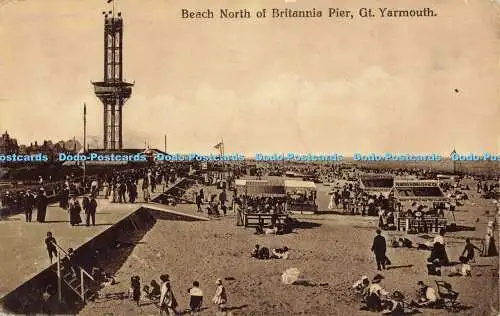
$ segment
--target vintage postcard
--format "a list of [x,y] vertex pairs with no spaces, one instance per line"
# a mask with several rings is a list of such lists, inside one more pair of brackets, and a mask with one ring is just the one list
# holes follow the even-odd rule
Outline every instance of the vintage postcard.
[[499,315],[500,115],[500,0],[0,0],[0,314],[5,315],[399,315]]

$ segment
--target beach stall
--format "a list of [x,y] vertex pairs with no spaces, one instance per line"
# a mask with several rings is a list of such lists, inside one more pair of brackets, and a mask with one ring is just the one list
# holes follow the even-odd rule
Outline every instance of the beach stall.
[[316,202],[317,190],[315,182],[310,181],[288,180],[284,180],[284,186],[287,197],[286,210],[293,213],[302,214],[315,214],[318,208]]
[[448,202],[448,198],[444,195],[437,180],[395,180],[393,189],[390,196],[396,206],[395,219],[398,230],[403,230],[409,232],[439,232],[439,230],[446,228],[447,220],[444,216],[444,205]]

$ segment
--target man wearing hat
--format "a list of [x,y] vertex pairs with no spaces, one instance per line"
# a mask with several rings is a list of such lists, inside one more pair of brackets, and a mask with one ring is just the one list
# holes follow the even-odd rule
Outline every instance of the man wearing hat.
[[35,202],[34,197],[31,192],[30,190],[27,190],[24,198],[23,203],[25,214],[26,223],[27,222],[31,222],[32,220],[32,214]]
[[46,194],[45,196],[45,192],[44,188],[40,188],[40,190],[37,197],[36,196],[35,202],[37,209],[37,221],[42,223],[45,222],[46,213],[46,209],[48,204],[48,200]]
[[381,230],[379,229],[378,228],[376,232],[377,234],[374,238],[371,250],[374,252],[377,264],[377,267],[380,272],[383,268],[385,271],[385,265],[387,260],[386,257],[386,242],[385,238],[381,235]]

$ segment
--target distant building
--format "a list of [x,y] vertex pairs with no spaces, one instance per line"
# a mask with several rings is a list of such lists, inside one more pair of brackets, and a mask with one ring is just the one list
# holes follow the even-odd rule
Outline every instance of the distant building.
[[0,154],[6,154],[19,153],[19,147],[16,139],[10,137],[7,131],[5,131],[5,133],[1,136],[0,141]]

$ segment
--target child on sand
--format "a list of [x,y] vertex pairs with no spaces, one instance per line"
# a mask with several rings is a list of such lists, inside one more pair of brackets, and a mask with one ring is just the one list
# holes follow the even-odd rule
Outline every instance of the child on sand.
[[201,311],[201,307],[203,302],[203,291],[199,288],[199,284],[198,280],[193,282],[193,287],[189,289],[188,290],[188,291],[190,295],[190,301],[191,315],[197,315]]
[[133,276],[131,279],[131,286],[129,292],[129,297],[131,297],[137,304],[139,306],[141,294],[140,280],[139,276]]
[[212,300],[212,302],[218,306],[219,313],[220,312],[225,312],[226,308],[227,300],[227,296],[225,288],[222,283],[222,279],[217,279],[216,283],[217,287],[216,292]]

